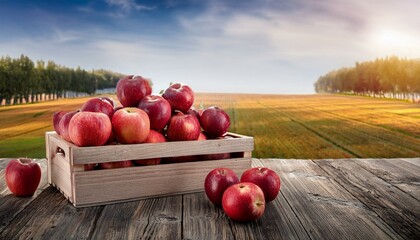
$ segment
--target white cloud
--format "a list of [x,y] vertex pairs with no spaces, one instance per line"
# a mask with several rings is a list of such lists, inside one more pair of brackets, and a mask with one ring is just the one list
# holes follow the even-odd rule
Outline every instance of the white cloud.
[[125,11],[138,10],[138,11],[143,10],[151,10],[155,8],[153,7],[148,6],[140,4],[139,4],[134,0],[105,0],[108,5],[113,6],[120,8]]

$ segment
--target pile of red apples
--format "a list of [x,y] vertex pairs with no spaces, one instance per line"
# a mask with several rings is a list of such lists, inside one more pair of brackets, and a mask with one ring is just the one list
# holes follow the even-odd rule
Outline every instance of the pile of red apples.
[[[116,93],[119,103],[108,97],[91,98],[84,103],[79,110],[68,112],[59,111],[54,113],[53,119],[54,129],[63,139],[80,147],[93,146],[99,146],[111,144],[130,144],[153,143],[171,141],[191,141],[224,138],[230,125],[230,119],[224,110],[216,106],[198,110],[193,107],[194,101],[194,92],[188,85],[180,83],[171,84],[161,95],[152,95],[152,88],[148,80],[140,76],[126,76],[118,81],[116,88]],[[214,154],[203,156],[192,156],[111,162],[105,163],[86,165],[84,170],[128,167],[135,165],[152,165],[162,163],[167,163],[191,161],[200,159],[211,160],[229,158],[229,153],[224,154]]]
[[251,221],[256,220],[264,215],[266,204],[274,200],[277,196],[280,190],[281,182],[279,175],[273,170],[266,167],[255,167],[249,169],[242,173],[240,180],[235,172],[228,168],[217,168],[210,171],[205,179],[204,184],[205,193],[210,201],[217,206],[222,207],[227,216],[236,221]]

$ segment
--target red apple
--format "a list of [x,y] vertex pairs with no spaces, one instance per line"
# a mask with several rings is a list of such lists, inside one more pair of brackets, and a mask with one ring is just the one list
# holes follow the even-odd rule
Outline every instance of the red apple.
[[[154,130],[150,130],[149,134],[144,143],[151,143],[166,142],[166,138],[160,133]],[[160,163],[161,162],[161,158],[155,158],[153,159],[148,159],[134,160],[133,162],[137,165],[155,165]]]
[[108,97],[107,99],[103,98],[93,98],[91,99],[90,99],[84,103],[81,109],[81,111],[97,112],[101,112],[105,114],[111,119],[114,112],[114,108],[113,103],[109,102],[111,101]]
[[216,168],[209,172],[205,180],[204,186],[205,192],[210,201],[216,205],[221,206],[222,204],[222,199],[224,191],[229,187],[235,184],[239,183],[239,179],[237,175],[231,169],[227,168]]
[[197,140],[201,132],[201,128],[199,122],[195,116],[189,114],[185,114],[181,112],[177,112],[176,114],[172,116],[168,124],[167,131],[167,136],[170,141],[180,141]]
[[152,93],[152,89],[149,83],[149,81],[140,76],[135,76],[131,75],[123,78],[118,81],[116,88],[116,93],[117,97],[121,104],[125,107],[137,107],[142,98],[151,94]]
[[151,95],[149,96],[145,96],[140,102],[138,106],[138,108],[139,108],[143,110],[148,114],[150,121],[150,128],[156,130],[162,130],[167,124],[171,116],[172,112],[171,107],[168,101],[162,97],[160,96],[155,95]]
[[[217,153],[213,154],[210,154],[200,155],[200,159],[203,160],[214,160],[227,159],[231,157],[231,154],[229,153]],[[205,133],[201,132],[199,137],[198,140],[206,140],[208,139]]]
[[265,167],[257,167],[246,170],[241,177],[241,182],[251,182],[257,185],[261,188],[264,193],[265,199],[267,203],[275,199],[279,193],[281,184],[280,178],[275,171]]
[[161,163],[167,164],[168,163],[176,163],[191,162],[200,160],[198,156],[194,155],[190,155],[188,156],[184,156],[172,157],[168,157],[162,158]]
[[117,107],[117,105],[113,98],[109,97],[103,97],[99,98],[101,99],[108,102],[113,108]]
[[224,211],[232,220],[239,221],[252,221],[257,219],[263,215],[265,208],[265,203],[264,194],[260,187],[253,183],[247,182],[240,182],[242,183],[235,184],[227,188],[224,193],[222,199],[222,206]]
[[198,109],[194,107],[191,107],[187,112],[187,114],[191,114],[197,117],[197,119],[201,119],[200,118],[203,111],[202,109]]
[[70,121],[76,113],[80,112],[78,110],[76,111],[69,112],[65,114],[64,114],[62,118],[60,119],[59,126],[60,136],[65,140],[69,142],[71,142],[71,140],[69,134],[69,125]]
[[231,157],[230,153],[217,153],[213,154],[210,154],[202,155],[201,159],[204,160],[216,160],[227,159],[231,158]]
[[173,111],[178,110],[185,113],[190,109],[194,102],[194,93],[193,91],[188,85],[180,83],[176,83],[171,85],[165,91],[162,96],[164,98],[169,102]]
[[61,119],[66,113],[67,112],[62,111],[58,111],[53,114],[53,126],[55,131],[59,136],[60,134],[60,132],[59,123]]
[[203,141],[207,140],[207,136],[202,132],[201,131],[197,140],[202,141]]
[[32,196],[35,192],[39,185],[41,177],[41,169],[38,163],[31,159],[25,158],[20,158],[18,159],[12,159],[8,164],[5,170],[5,177],[6,183],[9,189],[13,195],[20,197]]
[[150,123],[149,118],[146,112],[140,109],[132,107],[127,107],[119,110],[115,112],[112,118],[112,126],[114,135],[119,142],[125,144],[135,144],[144,142],[148,136],[150,131]]
[[97,168],[98,164],[96,163],[91,163],[89,164],[85,164],[84,167],[84,171],[88,171],[95,170]]
[[98,168],[101,169],[105,169],[122,168],[129,167],[133,166],[133,165],[132,161],[128,160],[126,161],[108,162],[100,163],[98,164]]
[[111,134],[112,130],[111,122],[109,118],[106,114],[98,112],[86,112],[82,111],[77,113],[71,118],[68,129],[70,138],[73,143],[78,146],[100,146],[105,144],[109,138]]
[[228,130],[230,125],[230,119],[227,113],[223,110],[216,106],[212,106],[204,110],[201,115],[200,119],[200,123],[202,127],[208,136],[212,138],[215,138],[223,136]]

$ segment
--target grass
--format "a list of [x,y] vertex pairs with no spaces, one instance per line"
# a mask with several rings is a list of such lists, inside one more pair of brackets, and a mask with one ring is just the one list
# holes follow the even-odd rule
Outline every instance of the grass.
[[[348,158],[352,157],[377,158],[420,157],[420,105],[406,102],[342,95],[269,95],[235,94],[213,94],[201,93],[196,95],[195,107],[203,106],[218,105],[227,111],[231,118],[231,126],[230,131],[254,137],[255,143],[254,157],[267,158],[285,158],[289,159],[302,158],[316,159],[321,158]],[[52,130],[52,116],[54,112],[60,110],[69,111],[79,108],[87,98],[67,99],[41,103],[25,105],[0,107],[0,120],[1,124],[0,135],[0,157],[18,157],[22,156],[37,158],[45,157],[45,148],[44,135],[46,131]]]

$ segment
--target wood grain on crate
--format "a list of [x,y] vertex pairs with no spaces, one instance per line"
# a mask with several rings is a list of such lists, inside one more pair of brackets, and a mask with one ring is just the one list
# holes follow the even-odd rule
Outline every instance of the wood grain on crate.
[[264,216],[255,222],[243,223],[234,222],[227,218],[222,209],[210,203],[203,192],[156,198],[116,204],[76,209],[54,187],[48,187],[46,176],[46,160],[39,161],[43,166],[43,179],[37,193],[31,198],[18,198],[11,196],[4,182],[4,169],[6,160],[0,160],[0,218],[0,239],[32,238],[65,239],[245,239],[420,239],[420,201],[417,197],[420,190],[420,157],[411,159],[343,159],[309,160],[253,159],[253,166],[267,166],[278,172],[282,180],[281,192],[275,200],[267,204]]

